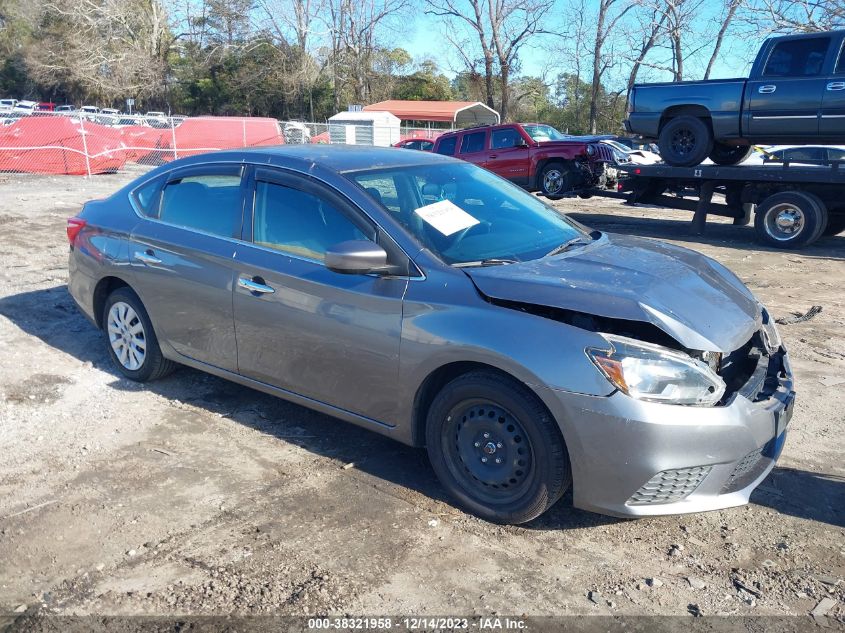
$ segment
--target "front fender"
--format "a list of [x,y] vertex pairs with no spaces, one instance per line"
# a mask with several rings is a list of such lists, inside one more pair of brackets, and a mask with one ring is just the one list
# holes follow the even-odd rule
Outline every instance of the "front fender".
[[418,391],[432,373],[449,364],[460,362],[479,363],[497,368],[532,388],[540,397],[550,389],[599,396],[609,395],[615,389],[597,370],[584,352],[587,347],[606,345],[606,341],[598,334],[546,318],[488,303],[477,292],[468,278],[455,278],[454,292],[471,299],[460,304],[431,301],[429,283],[437,283],[430,278],[426,282],[410,284],[404,303],[400,360],[400,382],[403,387],[401,425],[409,430],[413,428],[414,416],[413,405]]

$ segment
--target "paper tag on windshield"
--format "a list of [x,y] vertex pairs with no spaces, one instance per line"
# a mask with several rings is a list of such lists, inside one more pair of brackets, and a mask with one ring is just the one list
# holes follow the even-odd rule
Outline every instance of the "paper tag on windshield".
[[449,200],[444,200],[415,209],[415,213],[442,234],[448,236],[475,225],[479,223],[479,221]]

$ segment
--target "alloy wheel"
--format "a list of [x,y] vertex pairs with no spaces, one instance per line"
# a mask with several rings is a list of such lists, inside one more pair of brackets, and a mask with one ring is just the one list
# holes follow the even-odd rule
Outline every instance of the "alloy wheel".
[[557,194],[563,187],[563,183],[564,179],[561,171],[557,169],[549,169],[543,176],[543,182],[545,191],[550,194]]

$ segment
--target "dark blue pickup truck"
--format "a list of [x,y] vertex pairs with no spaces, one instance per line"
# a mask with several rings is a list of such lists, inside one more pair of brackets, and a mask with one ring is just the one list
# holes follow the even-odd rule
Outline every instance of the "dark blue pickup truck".
[[656,139],[665,163],[677,166],[695,166],[707,158],[720,165],[735,165],[747,157],[753,144],[845,144],[845,30],[769,38],[761,47],[748,78],[668,83],[638,84],[633,87],[629,99],[629,111],[625,126],[628,132]]

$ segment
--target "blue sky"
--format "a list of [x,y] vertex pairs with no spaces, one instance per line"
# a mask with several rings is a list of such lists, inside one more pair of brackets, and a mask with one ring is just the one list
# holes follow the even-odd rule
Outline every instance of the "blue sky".
[[[442,72],[451,78],[460,67],[460,62],[446,38],[433,36],[443,31],[441,19],[420,12],[414,25],[412,37],[407,38],[407,30],[403,34],[403,38],[393,44],[407,49],[416,60],[430,58],[436,61]],[[698,51],[685,60],[685,79],[701,79],[712,51],[712,34],[716,31],[722,3],[712,0],[705,0],[696,19],[694,31],[690,36],[689,49]],[[521,75],[544,76],[550,82],[558,72],[574,71],[571,55],[561,55],[556,49],[562,45],[561,37],[536,36],[537,45],[521,50]],[[746,75],[757,49],[764,38],[763,34],[745,33],[741,35],[729,34],[725,41],[710,78],[734,77]],[[620,87],[626,80],[631,64],[623,61],[615,68],[608,70],[607,78],[611,89]],[[640,81],[657,81],[671,78],[665,73],[655,69],[643,68],[639,77]],[[663,51],[655,51],[650,59],[655,63],[668,60],[668,55]],[[589,80],[591,68],[582,68],[583,79]],[[560,7],[555,10],[555,14],[562,15],[565,0],[559,0]],[[589,51],[581,63],[590,66]],[[588,10],[597,0],[587,0]]]

